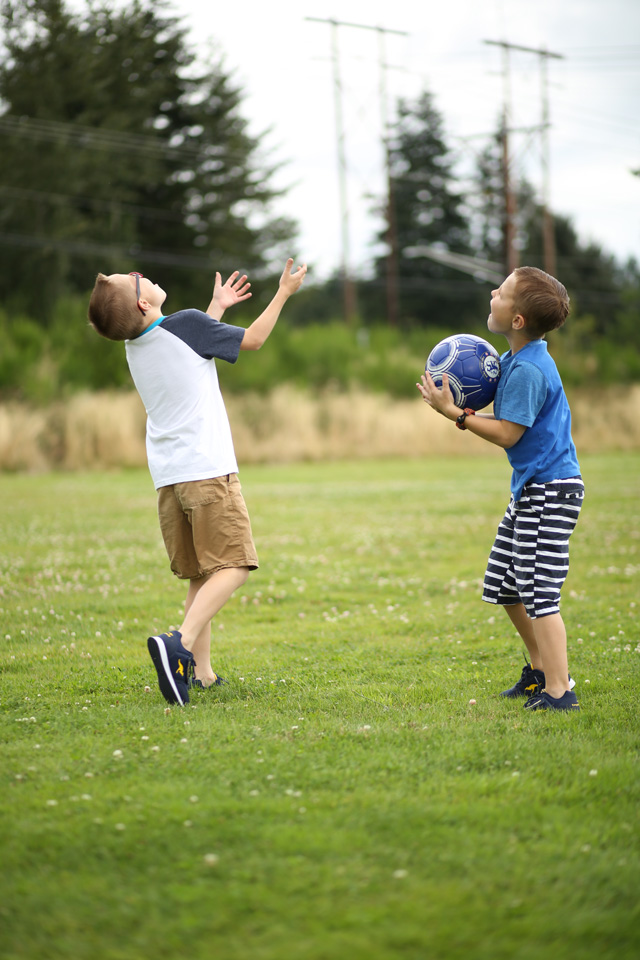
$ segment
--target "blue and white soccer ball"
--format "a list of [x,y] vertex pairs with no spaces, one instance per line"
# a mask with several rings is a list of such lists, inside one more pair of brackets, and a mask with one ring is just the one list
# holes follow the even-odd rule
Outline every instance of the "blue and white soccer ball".
[[449,384],[456,405],[462,408],[467,407],[478,411],[493,402],[500,375],[500,363],[499,354],[492,345],[480,337],[469,334],[458,334],[446,338],[438,343],[430,353],[425,367],[438,387],[442,387],[442,374],[447,373],[449,380]]

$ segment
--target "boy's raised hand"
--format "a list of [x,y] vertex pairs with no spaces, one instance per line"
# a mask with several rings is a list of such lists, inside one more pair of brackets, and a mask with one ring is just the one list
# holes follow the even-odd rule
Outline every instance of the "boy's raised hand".
[[223,285],[220,273],[216,271],[213,295],[207,313],[219,320],[226,309],[250,298],[252,295],[249,289],[251,285],[247,280],[247,275],[240,276],[239,271],[234,271]]
[[307,265],[298,266],[295,272],[292,272],[294,262],[293,258],[289,258],[286,263],[285,267],[279,282],[279,287],[287,296],[291,295],[297,291],[301,285],[307,272]]

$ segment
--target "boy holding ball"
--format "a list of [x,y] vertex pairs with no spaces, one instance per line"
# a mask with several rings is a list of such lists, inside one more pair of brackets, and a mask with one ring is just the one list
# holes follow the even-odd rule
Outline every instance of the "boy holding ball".
[[505,449],[512,468],[511,499],[498,530],[485,575],[483,601],[503,605],[529,652],[530,662],[525,665],[520,680],[502,695],[511,698],[525,696],[525,709],[580,710],[568,672],[566,631],[559,609],[560,590],[566,578],[569,564],[568,542],[579,515],[585,493],[571,431],[571,415],[559,373],[543,339],[546,333],[563,325],[569,312],[569,298],[563,284],[538,268],[519,267],[492,293],[488,330],[505,335],[510,349],[501,358],[501,372],[492,415],[478,415],[456,406],[445,374],[441,391],[426,372],[417,386],[424,400],[440,414],[455,422],[457,426]]

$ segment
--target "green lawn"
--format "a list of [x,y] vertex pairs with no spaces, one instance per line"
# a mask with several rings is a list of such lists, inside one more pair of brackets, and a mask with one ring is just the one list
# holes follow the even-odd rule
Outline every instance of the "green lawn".
[[520,675],[523,651],[504,613],[479,601],[479,582],[508,491],[508,465],[494,458],[316,464],[244,469],[241,475],[262,565],[214,624],[217,669],[230,681],[224,688],[194,694],[188,707],[165,709],[145,643],[147,635],[180,623],[184,586],[170,575],[157,528],[154,492],[146,472],[0,477],[1,746],[0,790],[0,958],[143,960],[219,958],[223,960],[463,960],[540,957],[637,959],[640,954],[638,625],[640,455],[582,458],[588,496],[572,544],[572,564],[561,607],[569,630],[570,667],[583,710],[572,716],[531,713],[497,695]]

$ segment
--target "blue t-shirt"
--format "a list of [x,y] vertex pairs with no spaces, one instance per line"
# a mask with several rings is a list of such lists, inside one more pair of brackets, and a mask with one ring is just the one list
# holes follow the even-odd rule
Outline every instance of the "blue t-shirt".
[[514,500],[518,500],[526,483],[532,481],[541,483],[578,476],[580,472],[576,451],[571,435],[571,416],[569,406],[557,368],[544,340],[533,340],[514,354],[509,351],[501,357],[501,374],[494,402],[495,419],[504,419],[527,427],[518,442],[506,451],[512,469],[511,490]]

